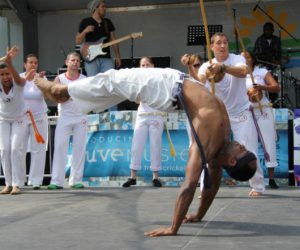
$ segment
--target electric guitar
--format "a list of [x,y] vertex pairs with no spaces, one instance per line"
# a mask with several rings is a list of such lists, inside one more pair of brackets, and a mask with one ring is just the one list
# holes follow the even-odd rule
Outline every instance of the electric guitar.
[[98,55],[104,55],[107,53],[102,51],[102,49],[113,45],[132,38],[133,39],[135,39],[143,36],[142,32],[138,32],[140,33],[131,33],[131,34],[112,41],[105,43],[102,42],[107,38],[105,37],[104,37],[100,39],[96,42],[88,43],[83,43],[80,49],[80,52],[82,56],[85,61],[90,62],[94,60]]

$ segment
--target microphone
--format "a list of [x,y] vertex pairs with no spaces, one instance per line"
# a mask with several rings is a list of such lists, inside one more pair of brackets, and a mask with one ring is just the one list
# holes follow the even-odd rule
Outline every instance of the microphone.
[[253,12],[255,12],[257,8],[258,8],[261,1],[261,0],[258,1],[258,2],[253,9]]

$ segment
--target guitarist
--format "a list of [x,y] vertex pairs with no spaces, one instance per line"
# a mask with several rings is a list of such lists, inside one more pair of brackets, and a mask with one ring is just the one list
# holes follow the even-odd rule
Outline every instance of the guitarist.
[[[76,35],[76,44],[80,44],[84,42],[89,43],[97,42],[100,39],[105,37],[108,38],[103,41],[104,43],[110,41],[115,40],[115,33],[114,35],[115,28],[113,24],[110,19],[105,18],[106,10],[106,5],[104,0],[93,0],[88,4],[88,8],[91,12],[91,17],[85,18],[80,22],[78,32]],[[87,76],[93,76],[101,72],[104,72],[110,69],[114,68],[114,64],[110,54],[110,48],[108,47],[103,49],[103,51],[108,53],[104,55],[99,56],[90,62],[85,61],[84,65],[86,70]],[[121,62],[119,48],[117,44],[113,46],[117,68],[121,66]]]

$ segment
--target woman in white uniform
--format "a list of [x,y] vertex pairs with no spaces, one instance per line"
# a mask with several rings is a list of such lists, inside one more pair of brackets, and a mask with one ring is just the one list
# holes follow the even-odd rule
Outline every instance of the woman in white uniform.
[[[42,184],[43,180],[45,165],[47,143],[48,131],[48,122],[47,113],[48,109],[42,93],[35,85],[32,78],[26,80],[26,84],[24,88],[24,97],[25,101],[26,109],[31,111],[37,126],[39,132],[45,141],[45,143],[38,143],[35,138],[35,135],[33,126],[29,116],[27,116],[26,137],[27,135],[26,141],[28,142],[30,155],[30,169],[28,181],[28,185],[32,185],[35,190],[39,189]],[[25,71],[19,75],[24,78],[33,70],[37,75],[38,65],[38,59],[36,55],[32,54],[27,54],[24,64]],[[41,77],[45,77],[44,72],[40,72],[39,75]]]
[[6,55],[5,63],[1,63],[0,68],[0,78],[1,82],[0,87],[0,153],[2,166],[5,178],[5,187],[1,192],[1,194],[11,194],[13,195],[21,193],[20,187],[24,186],[25,152],[25,148],[26,112],[23,94],[25,79],[21,78],[13,66],[11,60],[18,52],[18,47],[14,47],[8,51]]
[[[274,170],[278,165],[276,154],[276,135],[274,115],[273,113],[272,106],[267,96],[268,92],[274,93],[278,93],[280,90],[280,86],[272,76],[270,72],[269,73],[267,69],[258,67],[255,57],[252,53],[248,52],[244,55],[245,57],[249,68],[253,73],[255,85],[254,87],[249,73],[247,76],[246,79],[247,90],[254,88],[262,93],[262,98],[260,104],[262,111],[262,113],[260,109],[258,102],[252,102],[251,104],[254,108],[254,114],[261,132],[265,146],[266,150],[270,157],[270,162],[266,161],[266,166],[268,170],[269,180],[269,187],[275,189],[279,188],[274,178]],[[250,99],[250,101],[256,101],[251,99]]]
[[[87,136],[87,115],[80,112],[74,104],[71,98],[69,100],[58,105],[59,116],[55,132],[54,153],[52,167],[51,183],[48,185],[48,189],[53,190],[58,189],[62,189],[64,185],[65,173],[65,169],[67,162],[67,156],[70,138],[72,134],[72,154],[71,169],[69,179],[69,186],[76,189],[83,188],[82,180],[84,168],[85,153]],[[79,53],[73,52],[68,55],[66,61],[67,71],[64,73],[57,76],[55,81],[63,85],[68,85],[72,82],[86,78],[85,76],[79,73],[80,61]]]
[[[130,166],[131,172],[131,176],[123,185],[123,187],[129,187],[132,185],[136,185],[136,179],[137,171],[141,169],[141,164],[143,153],[144,147],[147,140],[148,134],[150,141],[150,155],[151,162],[152,178],[153,186],[158,187],[163,186],[158,178],[158,171],[161,170],[161,153],[162,137],[164,126],[164,113],[154,109],[150,107],[145,103],[141,102],[139,106],[137,111],[137,115],[134,132],[132,143],[131,154],[131,162]],[[151,58],[147,57],[143,57],[140,61],[140,68],[153,68],[154,64]]]

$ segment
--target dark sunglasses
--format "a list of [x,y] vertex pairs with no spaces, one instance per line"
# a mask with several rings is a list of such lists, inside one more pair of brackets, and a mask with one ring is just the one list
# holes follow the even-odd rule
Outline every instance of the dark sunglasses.
[[198,64],[194,64],[193,67],[195,68],[199,68],[201,65],[199,62]]

